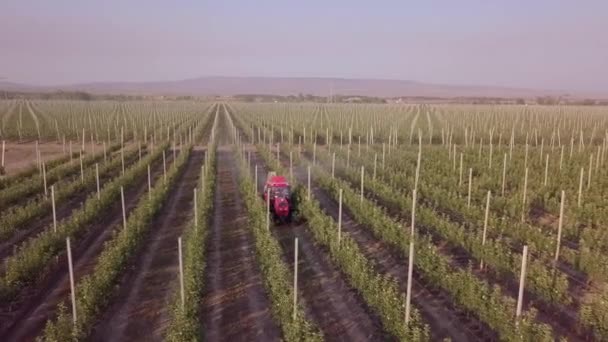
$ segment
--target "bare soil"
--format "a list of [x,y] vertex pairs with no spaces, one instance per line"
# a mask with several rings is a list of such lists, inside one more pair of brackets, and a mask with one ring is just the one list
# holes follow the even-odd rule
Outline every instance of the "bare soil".
[[[47,320],[53,317],[57,305],[68,298],[70,289],[67,259],[66,253],[61,253],[47,268],[44,274],[38,282],[23,289],[17,299],[10,303],[1,303],[0,314],[2,318],[0,326],[0,334],[6,341],[32,341],[41,334]],[[103,249],[104,243],[111,238],[114,230],[122,228],[122,207],[119,200],[109,210],[99,217],[79,239],[72,242],[75,282],[91,272],[94,268],[98,256]],[[125,203],[127,214],[133,210],[137,204],[140,197],[147,192],[147,178],[143,177],[135,185],[125,192]],[[162,177],[162,161],[158,161],[150,168],[153,182]],[[169,154],[168,162],[172,161],[172,154]]]
[[[28,168],[36,165],[36,145],[35,141],[29,141],[20,143],[7,141],[5,146],[5,168],[6,176],[10,176],[18,173]],[[46,162],[52,160],[68,155],[69,151],[69,146],[66,141],[66,153],[63,152],[63,144],[54,142],[39,142],[39,148],[42,161]],[[85,144],[85,153],[89,154],[94,152],[90,142]],[[73,152],[78,152],[82,145],[73,141],[72,146]],[[95,153],[103,151],[103,145],[95,145]],[[1,141],[0,148],[1,150]]]
[[230,148],[225,146],[219,148],[217,158],[218,163],[213,216],[206,257],[207,263],[205,284],[206,288],[202,302],[201,317],[205,339],[211,341],[278,341],[281,337],[281,331],[272,318],[271,303],[265,291],[256,257],[254,237],[248,224],[245,207],[239,192],[235,161]]
[[193,200],[193,190],[197,185],[205,154],[200,150],[193,150],[183,172],[180,176],[158,215],[150,225],[150,231],[142,243],[143,247],[127,269],[110,304],[91,334],[90,341],[162,341],[169,319],[168,312],[171,308],[170,302],[175,292],[179,273],[178,250],[178,238],[186,227],[192,216]]
[[[0,242],[0,260],[3,260],[12,254],[15,248],[24,241],[31,237],[34,237],[44,229],[51,226],[53,221],[52,212],[49,212],[41,216],[32,218],[32,222],[17,230],[14,235],[5,241]],[[91,193],[96,192],[96,183],[89,188],[78,192],[69,197],[65,202],[57,203],[56,211],[56,215],[58,223],[71,216],[72,212],[80,208]],[[117,169],[112,172],[104,175],[100,175],[100,190],[104,185],[115,177],[120,174],[121,170]],[[125,161],[125,169],[138,161],[138,155]],[[79,179],[79,176],[73,179]]]
[[[32,193],[25,193],[27,194],[8,203],[0,203],[0,211],[24,205],[31,201],[39,201],[45,198],[45,195],[43,189],[39,189]],[[80,179],[81,176],[79,167],[78,168],[56,180],[56,181],[47,180],[47,188],[50,192],[50,187],[55,185],[55,189],[65,183]],[[25,182],[40,182],[40,188],[42,188],[42,180],[38,171],[34,175],[20,181]],[[120,150],[112,152],[108,152],[108,158],[113,156],[120,155]],[[84,164],[84,170],[88,170],[94,167],[95,163],[88,164]],[[5,187],[8,188],[18,185],[20,183],[14,183]],[[73,160],[75,166],[79,166],[78,159]],[[142,147],[142,156],[146,153],[146,149]],[[124,161],[127,163],[135,159],[132,158]],[[61,165],[65,165],[70,163],[69,159],[68,162]],[[51,170],[51,169],[47,167],[47,172]]]
[[[414,271],[414,277],[412,285],[412,303],[419,311],[424,321],[430,325],[431,338],[437,341],[448,338],[454,341],[493,341],[498,339],[497,334],[484,323],[455,306],[450,296],[444,291],[428,283],[418,272]],[[407,258],[390,246],[376,238],[370,230],[359,224],[354,220],[348,210],[343,208],[343,230],[356,241],[364,254],[373,264],[378,272],[391,276],[396,280],[401,290],[405,293],[407,278]],[[312,180],[312,193],[319,202],[328,215],[337,221],[338,217],[338,203]],[[302,166],[294,168],[294,176],[304,185],[307,181],[307,170]],[[289,161],[287,156],[287,160],[282,160],[283,165],[288,165]]]
[[[525,310],[533,306],[539,309],[537,316],[537,320],[543,323],[550,325],[558,336],[564,336],[573,341],[579,340],[583,339],[584,329],[577,324],[577,319],[578,303],[562,307],[555,307],[548,305],[528,290],[526,289],[523,304]],[[452,245],[446,241],[432,229],[428,227],[418,226],[421,232],[432,237],[432,241],[439,249],[443,253],[450,258],[452,266],[456,268],[466,268],[470,264],[475,265],[479,265],[479,260],[475,259],[467,250],[461,247]],[[487,281],[490,285],[499,284],[503,290],[508,295],[513,298],[517,298],[518,288],[518,279],[498,274],[487,266],[484,272],[480,271],[477,267],[473,269],[474,274],[478,277]],[[402,218],[400,209],[391,207],[386,205],[383,200],[371,194],[366,194],[366,196],[384,206],[393,217]],[[581,289],[574,281],[575,279],[571,277],[570,292],[573,298],[579,298]],[[451,219],[462,224],[464,223],[460,213],[451,211],[449,212],[441,212]],[[351,187],[356,185],[351,183]]]
[[[278,224],[273,226],[272,231],[282,248],[284,261],[290,265],[293,271],[294,259],[294,238],[298,238],[299,251],[298,270],[298,288],[300,299],[304,304],[306,316],[312,319],[323,333],[326,340],[331,341],[389,341],[394,339],[383,331],[381,320],[365,302],[358,292],[349,285],[344,274],[333,264],[327,251],[314,243],[314,239],[307,224],[302,222],[295,222],[288,224]],[[253,165],[258,165],[258,171],[262,176],[268,173],[263,161],[253,152],[251,156]],[[258,177],[258,191],[263,191],[264,177]]]

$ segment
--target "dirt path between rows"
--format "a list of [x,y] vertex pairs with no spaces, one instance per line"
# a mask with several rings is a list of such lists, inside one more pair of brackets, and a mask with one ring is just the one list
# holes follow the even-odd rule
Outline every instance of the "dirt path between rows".
[[[536,321],[549,325],[553,330],[554,338],[565,337],[569,341],[580,341],[585,339],[585,336],[591,333],[577,323],[578,309],[576,304],[565,306],[553,306],[528,289],[524,293],[523,310],[529,310],[533,305],[537,310]],[[461,246],[449,242],[439,233],[432,228],[418,224],[417,227],[422,234],[430,237],[432,241],[444,255],[450,258],[451,265],[456,269],[466,269],[469,264],[476,265],[481,261],[473,257],[470,252]],[[481,280],[492,286],[499,285],[505,294],[515,300],[518,294],[519,278],[499,274],[487,265],[484,271],[475,268],[471,271]],[[388,203],[374,194],[366,191],[366,197],[384,208],[394,219],[409,221],[403,217],[403,210]],[[456,218],[460,213],[447,210],[447,218],[466,227],[467,222]],[[354,184],[342,171],[337,171],[336,175],[352,187],[357,188],[360,184]],[[446,212],[434,207],[434,203],[428,200],[420,199],[430,208],[442,214]],[[572,298],[580,298],[582,289],[577,288],[578,292],[573,293]],[[310,163],[311,155],[304,153]],[[326,164],[322,166],[327,170],[330,167]],[[516,253],[516,249],[511,250]]]
[[[442,340],[449,337],[452,341],[489,341],[497,339],[497,335],[482,322],[468,315],[454,305],[451,299],[445,292],[435,288],[426,282],[415,270],[412,285],[412,303],[419,311],[424,321],[430,326],[432,340]],[[375,237],[371,231],[355,221],[345,207],[343,213],[343,231],[349,234],[358,244],[365,256],[371,261],[378,272],[391,276],[397,281],[401,291],[405,292],[407,277],[407,258]],[[327,214],[337,221],[338,215],[338,203],[315,183],[314,178],[311,182],[312,187],[311,191]],[[305,166],[294,167],[294,175],[300,183],[307,184],[307,172]],[[282,155],[282,164],[288,166],[289,160]]]
[[[393,338],[383,331],[381,320],[366,303],[359,293],[348,284],[346,277],[332,262],[327,251],[322,247],[315,244],[314,239],[307,224],[294,222],[290,224],[273,226],[273,234],[280,244],[283,252],[283,259],[293,270],[294,258],[294,239],[298,236],[299,252],[299,276],[298,287],[300,296],[305,308],[306,316],[311,318],[324,334],[324,338],[328,341],[389,341]],[[258,164],[258,191],[263,191],[264,178],[268,171],[263,160],[252,150],[251,159],[252,166]]]
[[[205,341],[277,341],[281,339],[281,331],[272,318],[271,304],[265,290],[256,256],[254,236],[247,222],[246,209],[239,190],[236,165],[231,145],[224,145],[218,148],[217,163],[217,174],[214,204],[214,210],[206,255],[207,265],[205,272],[205,293],[202,301],[201,316]],[[219,123],[222,134],[229,132],[225,116],[221,115]]]
[[[20,228],[7,240],[0,243],[0,261],[12,255],[15,248],[30,237],[34,237],[45,228],[51,227],[53,222],[52,215],[52,210],[38,217],[32,218],[29,223],[25,224],[24,227]],[[86,200],[89,195],[96,192],[96,183],[93,183],[90,187],[74,193],[66,200],[60,203],[56,203],[56,214],[58,225],[63,220],[71,216],[73,211],[80,208]],[[120,167],[104,175],[100,175],[100,190],[110,181],[121,174],[121,169]],[[125,160],[125,168],[128,168],[138,162],[138,156],[137,155]],[[80,181],[79,175],[72,178],[70,181]],[[142,158],[145,157],[142,150]]]
[[124,276],[119,285],[119,289],[91,334],[90,341],[162,341],[169,319],[168,312],[171,308],[170,302],[175,292],[179,271],[177,239],[182,233],[192,217],[193,199],[193,190],[197,185],[205,154],[202,150],[197,149],[192,151],[183,171],[167,198],[160,212],[150,225],[150,230],[142,243],[142,248],[135,259],[127,268]]
[[[66,253],[62,253],[48,268],[42,280],[25,288],[16,301],[8,304],[3,304],[0,310],[3,317],[0,329],[0,336],[9,341],[27,341],[34,340],[42,331],[47,320],[53,317],[57,304],[67,299],[70,293],[69,278]],[[77,242],[73,242],[72,249],[74,268],[75,282],[92,271],[103,248],[105,242],[111,238],[114,230],[122,227],[122,208],[120,200],[100,217],[99,221],[92,224],[87,231]],[[125,192],[125,203],[127,215],[134,209],[138,202],[139,198],[147,192],[147,177],[142,177],[136,185]],[[152,180],[156,181],[162,177],[162,160],[158,160],[151,168]],[[169,154],[168,165],[173,161],[172,154]]]

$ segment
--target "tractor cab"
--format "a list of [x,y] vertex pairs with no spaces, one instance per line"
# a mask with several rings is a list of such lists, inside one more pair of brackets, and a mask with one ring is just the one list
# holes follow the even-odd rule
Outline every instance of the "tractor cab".
[[[269,201],[270,209],[273,213],[275,217],[283,221],[283,220],[288,219],[291,213],[291,187],[287,180],[284,176],[277,176],[275,172],[269,172],[264,188],[263,197],[265,201]],[[267,197],[269,193],[270,197],[268,199]]]

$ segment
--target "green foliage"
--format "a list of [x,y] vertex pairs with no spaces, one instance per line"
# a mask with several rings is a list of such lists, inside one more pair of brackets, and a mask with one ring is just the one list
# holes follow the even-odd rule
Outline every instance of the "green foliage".
[[[25,198],[28,198],[37,193],[40,198],[44,192],[44,180],[42,174],[40,174],[26,181],[15,183],[11,186],[0,190],[0,210],[7,208],[14,203]],[[80,173],[80,162],[77,160],[73,162],[66,162],[47,171],[46,179],[48,188],[54,183],[64,180],[66,178]],[[84,169],[88,170],[90,166],[100,161],[104,158],[103,152],[85,157],[84,156],[82,164]],[[111,153],[119,149],[121,145],[114,145],[109,148],[107,152]]]
[[[95,193],[89,195],[82,208],[75,210],[67,220],[58,223],[57,232],[48,229],[38,235],[35,239],[31,239],[23,243],[14,255],[8,258],[6,262],[6,272],[0,280],[0,298],[6,300],[15,296],[24,285],[32,282],[40,276],[49,260],[54,256],[63,252],[66,237],[76,240],[82,235],[93,221],[98,218],[100,214],[120,199],[120,191],[121,185],[126,191],[135,184],[135,180],[145,175],[147,171],[147,166],[162,157],[162,152],[168,145],[164,145],[153,153],[147,156],[135,165],[126,170],[125,174],[110,181],[100,190],[100,200]],[[121,164],[115,164],[115,168]]]
[[167,181],[159,181],[153,187],[150,197],[142,196],[136,207],[130,214],[127,220],[126,229],[122,229],[115,234],[111,240],[106,243],[102,252],[98,259],[93,272],[83,277],[76,286],[76,297],[78,318],[76,326],[71,324],[71,318],[67,315],[59,315],[56,321],[48,321],[45,330],[45,334],[40,340],[68,340],[72,338],[81,339],[87,335],[95,318],[110,300],[115,285],[126,264],[138,249],[148,229],[150,223],[163,204],[170,190],[183,170],[190,156],[191,146],[180,152],[178,157],[167,174]]
[[[6,240],[35,219],[51,213],[52,205],[50,194],[46,197],[41,194],[39,198],[31,200],[22,206],[13,207],[4,211],[0,221],[0,240]],[[94,192],[96,185],[96,175],[94,167],[85,171],[84,182],[80,176],[69,181],[63,182],[58,186],[56,186],[55,197],[56,204],[58,205],[75,194],[83,191]],[[116,156],[102,165],[99,171],[100,178],[119,173],[122,161],[119,156]],[[125,163],[127,164],[135,160],[138,150],[132,150],[125,153]],[[28,193],[22,193],[18,197],[27,197]],[[26,185],[22,188],[28,188],[31,186]],[[14,189],[16,187],[12,187],[6,190]],[[78,163],[78,170],[81,168]]]
[[[196,341],[203,340],[204,333],[200,326],[200,304],[204,286],[204,275],[206,263],[205,257],[207,244],[208,227],[213,210],[213,204],[215,191],[216,169],[216,144],[213,140],[207,147],[206,163],[204,169],[204,176],[199,181],[199,194],[197,210],[199,220],[197,229],[193,219],[187,226],[183,239],[183,259],[185,304],[182,308],[179,288],[176,288],[171,303],[170,321],[165,338],[169,341]],[[216,127],[217,114],[213,126]]]
[[319,341],[323,339],[317,327],[307,320],[301,308],[298,308],[296,320],[292,319],[293,304],[292,300],[293,291],[288,268],[281,258],[281,248],[270,232],[266,227],[266,217],[264,205],[255,192],[254,187],[246,162],[240,159],[240,154],[235,155],[239,159],[240,189],[247,209],[248,219],[248,225],[252,230],[255,238],[256,254],[264,280],[264,284],[272,302],[272,311],[273,315],[283,330],[283,338],[287,341]]

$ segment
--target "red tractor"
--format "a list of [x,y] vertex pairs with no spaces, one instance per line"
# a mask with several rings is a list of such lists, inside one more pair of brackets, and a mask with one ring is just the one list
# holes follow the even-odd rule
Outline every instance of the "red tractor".
[[[277,176],[275,172],[269,172],[266,182],[264,186],[263,198],[265,202],[269,200],[270,210],[275,218],[282,222],[288,221],[291,219],[292,211],[291,189],[289,184],[284,176]],[[270,193],[270,199],[266,198]]]

